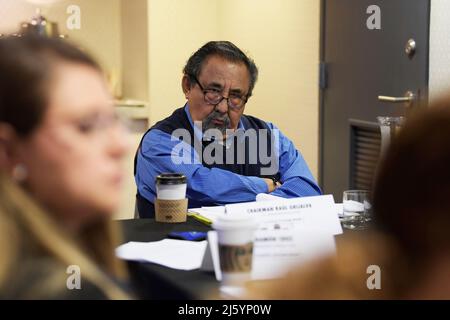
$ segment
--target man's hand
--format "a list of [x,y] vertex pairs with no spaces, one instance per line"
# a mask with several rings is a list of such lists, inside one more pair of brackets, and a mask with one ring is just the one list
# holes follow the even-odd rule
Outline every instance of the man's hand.
[[263,179],[266,183],[268,187],[268,193],[270,193],[274,191],[277,188],[281,186],[281,184],[278,180],[275,184],[274,181],[271,179],[267,178],[263,178]]

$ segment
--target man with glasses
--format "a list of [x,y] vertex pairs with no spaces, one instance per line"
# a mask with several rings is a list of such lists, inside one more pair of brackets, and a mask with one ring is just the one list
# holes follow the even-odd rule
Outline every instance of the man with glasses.
[[144,136],[137,152],[135,162],[135,178],[138,190],[137,199],[137,207],[141,217],[152,217],[154,213],[153,203],[156,196],[155,179],[157,175],[168,172],[185,174],[188,183],[187,194],[190,208],[195,207],[221,205],[231,203],[253,201],[258,193],[267,193],[286,198],[317,195],[321,192],[301,154],[297,151],[292,142],[287,138],[272,124],[251,116],[244,115],[245,104],[251,96],[259,73],[254,62],[232,43],[224,41],[211,41],[204,45],[190,57],[183,71],[182,86],[187,102],[184,107],[178,109],[170,116],[154,125]]

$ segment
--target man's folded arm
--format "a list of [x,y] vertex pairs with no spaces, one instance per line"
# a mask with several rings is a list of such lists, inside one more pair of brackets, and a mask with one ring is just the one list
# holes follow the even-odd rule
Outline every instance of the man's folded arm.
[[291,140],[288,139],[277,127],[270,123],[267,123],[277,138],[276,141],[278,140],[276,151],[278,156],[279,164],[279,172],[282,185],[270,194],[277,196],[287,198],[321,195],[321,191],[301,154],[295,147]]
[[197,154],[189,143],[171,139],[171,136],[159,130],[151,130],[144,139],[138,154],[136,181],[138,186],[138,190],[141,195],[152,201],[156,192],[154,184],[155,178],[159,173],[166,172],[173,172],[182,173],[187,177],[188,183],[188,187],[187,196],[198,201],[221,204],[250,201],[254,201],[257,193],[268,193],[268,187],[266,183],[263,179],[256,177],[251,177],[240,175],[224,170],[217,168],[208,168],[202,165]]

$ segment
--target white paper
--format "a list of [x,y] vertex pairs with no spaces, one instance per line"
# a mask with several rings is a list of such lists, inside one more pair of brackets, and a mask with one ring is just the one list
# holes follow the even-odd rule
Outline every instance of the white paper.
[[336,211],[338,215],[338,217],[342,217],[344,216],[344,212],[343,203],[336,203],[335,206]]
[[256,200],[257,202],[266,201],[270,201],[284,199],[281,197],[276,196],[269,194],[263,193],[259,193],[258,195],[257,193]]
[[225,207],[223,206],[218,206],[214,207],[210,207],[192,208],[188,209],[188,215],[191,214],[198,214],[206,218],[212,222],[215,222],[219,216],[225,214]]
[[[200,208],[192,208],[188,209],[188,214],[198,214],[206,218],[212,222],[216,221],[219,215],[226,214],[226,207],[230,208],[230,205],[226,206],[204,206]],[[264,202],[273,201],[296,200],[294,199],[287,199],[275,196],[269,194],[261,193],[256,196],[256,202],[252,202],[244,203],[246,205],[253,203],[260,202]],[[336,203],[334,206],[334,210],[338,217],[343,217],[343,203]],[[339,231],[339,228],[337,227],[336,231]],[[260,222],[262,223],[265,221],[261,220]],[[231,207],[231,212],[234,209]],[[238,206],[242,204],[236,204]],[[295,199],[300,199],[299,197]]]
[[231,300],[241,299],[246,297],[248,295],[245,287],[233,286],[225,286],[223,285],[219,288],[221,296],[222,299]]
[[[280,229],[261,229],[255,232],[255,236],[253,252],[252,269],[251,280],[262,280],[282,277],[289,270],[314,259],[327,255],[335,254],[335,244],[333,235],[325,233],[321,230],[306,229],[297,227],[288,230]],[[208,232],[208,248],[205,252],[204,262],[202,266],[202,270],[215,272],[216,278],[219,282],[221,280],[220,259],[218,251],[218,240],[215,230]]]
[[169,239],[164,239],[164,240],[152,242],[129,242],[120,246],[116,250],[116,255],[120,258],[126,260],[142,261],[156,263],[170,268],[182,270],[194,270],[200,268],[205,251],[207,243],[206,241],[199,241],[201,242]]
[[319,229],[326,233],[334,235],[341,234],[343,231],[338,216],[334,200],[332,195],[285,199],[270,201],[254,202],[226,205],[226,214],[249,214],[257,217],[257,221],[261,223],[290,221],[297,226],[306,228]]
[[289,270],[314,259],[335,253],[335,245],[334,238],[331,234],[322,232],[324,230],[316,230],[301,228],[298,227],[290,230],[258,230],[255,235],[253,256],[252,279],[257,280],[269,279],[281,277]]
[[[276,196],[269,194],[263,193],[259,193],[261,194],[257,194],[256,199],[257,202],[268,201],[280,200],[284,199],[284,198],[277,196]],[[335,207],[338,217],[342,217],[344,215],[343,210],[343,203],[335,203]]]
[[[221,214],[225,213],[225,207],[223,206],[203,206],[199,209],[202,211],[209,212],[213,212],[217,214]],[[196,209],[191,209],[194,210]]]
[[209,231],[207,235],[207,240],[208,244],[206,249],[200,269],[206,271],[214,271],[215,275],[217,281],[221,281],[222,275],[220,267],[218,247],[218,236],[216,231]]
[[358,213],[360,213],[364,211],[364,203],[352,200],[345,200],[343,203],[343,209],[344,215],[358,215]]

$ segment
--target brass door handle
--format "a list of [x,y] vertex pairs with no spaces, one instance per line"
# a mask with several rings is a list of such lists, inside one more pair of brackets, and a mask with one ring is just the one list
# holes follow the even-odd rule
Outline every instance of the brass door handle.
[[382,102],[397,103],[406,103],[410,104],[416,99],[416,95],[413,92],[409,91],[408,92],[407,91],[403,97],[400,97],[384,96],[382,95],[378,96],[378,100]]

